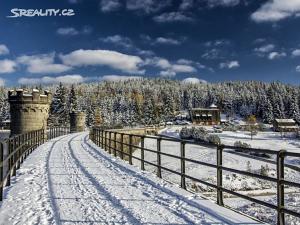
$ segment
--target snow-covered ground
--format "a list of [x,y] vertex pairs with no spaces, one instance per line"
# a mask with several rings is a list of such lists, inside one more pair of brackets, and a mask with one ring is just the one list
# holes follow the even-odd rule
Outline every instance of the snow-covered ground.
[[[283,136],[278,132],[271,131],[259,132],[253,136],[253,140],[251,140],[250,132],[246,131],[239,131],[235,132],[231,131],[224,131],[221,133],[213,133],[219,136],[223,144],[230,145],[234,145],[235,142],[239,140],[242,142],[249,144],[254,148],[268,149],[279,150],[283,149],[288,151],[300,153],[300,138],[296,138],[294,133],[287,133]],[[163,129],[160,133],[167,136],[179,138],[179,133],[182,127],[183,126],[175,126]],[[207,130],[212,131],[212,126],[204,126]]]
[[[228,189],[238,191],[246,195],[250,195],[255,197],[272,203],[276,205],[276,183],[267,182],[263,180],[235,174],[227,172],[223,172],[223,185]],[[261,167],[268,168],[265,172],[271,177],[276,177],[276,170],[275,157],[268,159],[253,157],[246,154],[241,154],[225,149],[223,155],[223,165],[232,168],[251,172],[261,174]],[[260,207],[240,198],[233,198],[225,193],[225,204],[243,211],[259,218],[263,218],[268,222],[275,222],[276,218],[276,213],[272,210],[266,214],[266,208]],[[186,144],[186,157],[211,164],[216,164],[216,149],[208,148],[197,145]],[[194,163],[186,162],[186,173],[191,176],[195,177],[208,182],[216,184],[216,169],[198,165]],[[300,190],[295,188],[286,188],[286,202],[292,210],[299,211],[300,203]],[[202,193],[209,197],[215,199],[216,195],[215,190],[187,179],[187,185],[191,190]],[[172,141],[162,141],[161,151],[170,154],[180,156],[180,144]],[[161,156],[162,165],[170,169],[180,172],[180,160],[165,156]],[[277,146],[277,150],[281,149],[279,145],[280,141],[271,134],[269,140],[266,135],[256,136],[254,138],[260,137],[261,139],[265,138],[265,140],[257,140],[264,144],[262,148],[268,148],[271,146]],[[222,138],[222,143],[231,144],[238,140],[244,141],[243,137],[246,137],[237,133],[231,132],[224,132]],[[285,167],[285,179],[300,183],[300,172]],[[180,184],[180,176],[163,170],[162,175],[164,179]],[[165,128],[161,133],[164,135],[172,137],[179,137],[178,133],[181,127]],[[145,151],[145,160],[157,164],[157,154]],[[145,141],[145,147],[153,150],[157,150],[156,140],[148,138]],[[300,224],[300,220],[292,217],[288,219],[289,224]],[[286,160],[289,164],[293,164],[299,166],[299,159],[292,160],[290,158]],[[156,168],[150,165],[146,165],[146,170],[156,173]],[[134,152],[135,157],[140,157],[140,151],[138,150]],[[139,160],[134,160],[135,165],[140,165]],[[291,145],[290,143],[284,143],[285,147]],[[247,136],[249,142],[251,142],[250,137]],[[275,140],[278,145],[274,144]],[[258,143],[255,147],[259,147]]]
[[36,149],[26,160],[14,179],[11,186],[5,189],[4,201],[0,204],[0,225],[18,224],[22,225],[45,224],[260,224],[248,218],[230,210],[216,205],[210,201],[185,191],[172,184],[157,178],[151,173],[142,171],[124,162],[109,155],[94,145],[88,138],[88,134],[84,132],[65,136],[54,139]]

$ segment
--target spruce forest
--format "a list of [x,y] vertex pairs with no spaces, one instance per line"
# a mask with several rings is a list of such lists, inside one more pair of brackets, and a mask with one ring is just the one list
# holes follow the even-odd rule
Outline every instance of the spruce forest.
[[[110,81],[78,84],[76,85],[68,85],[60,84],[47,87],[53,94],[53,100],[50,109],[50,114],[49,123],[54,125],[63,123],[67,124],[69,112],[73,110],[78,110],[85,111],[87,115],[86,122],[87,126],[92,126],[95,122],[95,117],[99,117],[105,126],[133,126],[142,124],[147,125],[156,124],[162,121],[166,121],[173,120],[176,112],[197,107],[207,107],[214,102],[223,112],[229,116],[240,116],[244,118],[251,115],[255,115],[261,122],[268,123],[272,123],[274,118],[294,118],[299,124],[300,120],[299,106],[300,94],[300,87],[278,82],[267,83],[256,81],[240,81],[216,83],[185,83],[181,81],[165,79],[132,79],[123,81]],[[1,122],[9,119],[9,105],[6,100],[8,89],[2,88],[0,93],[1,103],[0,109]],[[25,88],[37,88],[35,87],[22,87]]]

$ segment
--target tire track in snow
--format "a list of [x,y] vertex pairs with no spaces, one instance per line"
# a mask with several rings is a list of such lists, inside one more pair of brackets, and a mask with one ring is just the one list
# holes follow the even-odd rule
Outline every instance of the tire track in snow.
[[[115,162],[107,156],[88,143],[88,137],[89,136],[85,135],[84,141],[81,145],[92,157],[96,159],[102,164],[107,165],[112,164],[114,165],[110,165],[111,169],[115,171],[116,176],[133,177],[135,178],[137,182],[147,186],[148,197],[155,196],[154,202],[155,201],[159,207],[159,205],[164,206],[173,212],[174,216],[178,216],[186,221],[187,224],[204,223],[209,223],[218,221],[219,223],[226,224],[226,223],[230,224],[233,222],[228,219],[222,216],[215,214],[213,210],[197,203],[189,200],[154,182],[144,177],[138,173],[131,170],[122,165]],[[168,201],[173,198],[173,202]],[[138,187],[135,188],[139,189]]]
[[[68,223],[100,224],[106,224],[117,223],[124,224],[126,223],[118,211],[114,209],[110,202],[98,193],[95,186],[90,182],[88,177],[82,172],[70,154],[71,151],[70,144],[79,134],[67,136],[69,138],[59,146],[56,147],[53,154],[61,160],[54,162],[62,169],[58,169],[59,175],[64,173],[62,180],[59,176],[54,179],[58,181],[55,185],[54,192],[60,198],[55,198],[59,202],[55,205],[58,205],[56,210],[60,212],[59,224]],[[107,216],[107,212],[111,212],[116,211],[115,215],[111,218]]]
[[[102,186],[101,185],[93,175],[88,172],[88,170],[80,160],[77,152],[77,156],[75,156],[74,150],[78,150],[81,147],[80,144],[78,149],[76,148],[74,149],[74,141],[75,137],[73,137],[68,143],[70,151],[70,154],[74,161],[76,165],[85,175],[96,189],[97,191],[97,196],[101,196],[104,195],[107,200],[111,203],[113,208],[110,212],[111,213],[114,211],[118,211],[123,215],[125,216],[127,221],[131,224],[141,224],[138,219],[134,217],[128,209],[124,208],[120,202],[116,197],[112,195]],[[126,221],[122,221],[122,224],[127,224]],[[81,150],[81,154],[85,152]],[[73,142],[73,146],[72,147],[72,142]],[[95,164],[97,164],[96,161]]]

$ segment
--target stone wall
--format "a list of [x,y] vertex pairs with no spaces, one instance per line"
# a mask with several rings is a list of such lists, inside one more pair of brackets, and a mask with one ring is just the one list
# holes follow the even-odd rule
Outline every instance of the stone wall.
[[46,91],[42,93],[38,90],[34,89],[31,93],[22,89],[19,89],[15,91],[9,91],[8,96],[8,100],[10,104],[11,126],[10,124],[11,136],[24,133],[35,130],[43,129],[47,130],[47,121],[49,113],[49,109],[52,98],[52,95]]
[[73,112],[71,113],[70,114],[70,129],[71,133],[77,132],[81,132],[85,130],[85,113],[81,112]]

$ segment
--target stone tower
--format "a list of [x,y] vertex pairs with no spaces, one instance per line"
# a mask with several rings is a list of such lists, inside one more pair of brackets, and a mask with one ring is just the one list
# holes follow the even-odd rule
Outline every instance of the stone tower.
[[75,111],[70,113],[70,129],[71,133],[77,132],[81,132],[85,130],[85,117],[86,117],[84,112]]
[[8,91],[8,100],[10,104],[11,126],[10,124],[11,136],[35,130],[44,129],[46,132],[47,126],[47,122],[49,111],[50,104],[52,99],[51,92],[45,91],[41,94],[39,90],[33,89],[32,93],[29,92],[22,89],[19,89],[15,91]]

